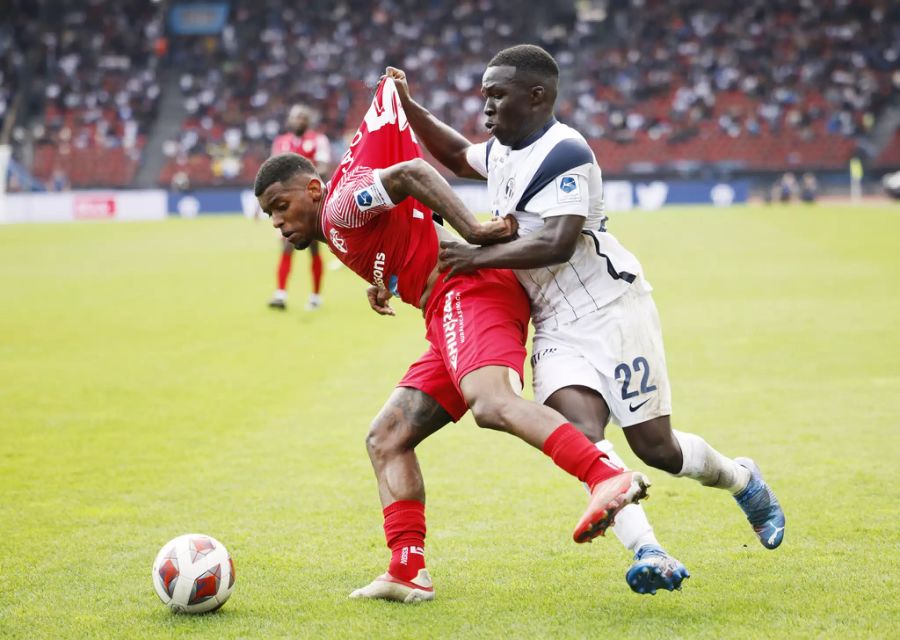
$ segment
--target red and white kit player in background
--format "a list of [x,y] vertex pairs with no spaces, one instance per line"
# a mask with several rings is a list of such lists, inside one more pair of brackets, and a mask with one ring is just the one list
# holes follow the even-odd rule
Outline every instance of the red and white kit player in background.
[[[330,172],[332,161],[331,147],[327,136],[310,128],[313,112],[307,105],[295,104],[289,110],[285,126],[287,132],[275,138],[271,150],[271,156],[287,153],[295,153],[312,161],[320,175],[327,176]],[[269,303],[270,307],[283,310],[286,308],[287,294],[287,282],[291,271],[294,247],[284,239],[277,272],[277,288]],[[309,247],[311,258],[312,289],[306,306],[306,310],[316,310],[321,304],[321,288],[323,265],[319,250],[318,242],[312,242]]]
[[555,410],[520,397],[530,309],[527,296],[511,270],[484,270],[447,280],[438,267],[439,238],[454,237],[432,221],[432,211],[441,215],[468,240],[483,243],[510,238],[516,226],[503,218],[480,225],[440,175],[423,160],[399,101],[393,79],[385,79],[331,182],[326,187],[309,162],[293,154],[271,157],[260,169],[253,188],[263,211],[271,216],[273,225],[299,249],[315,239],[327,241],[334,254],[348,267],[374,286],[391,289],[401,300],[424,311],[429,349],[410,367],[373,423],[367,441],[383,509],[385,536],[392,555],[388,571],[350,596],[411,602],[434,598],[434,588],[425,566],[425,490],[414,447],[451,421],[458,421],[470,408],[477,425],[511,433],[545,453],[562,469],[586,483],[591,490],[588,507],[572,535],[580,543],[602,534],[625,504],[644,498],[649,483],[641,473],[621,469]]

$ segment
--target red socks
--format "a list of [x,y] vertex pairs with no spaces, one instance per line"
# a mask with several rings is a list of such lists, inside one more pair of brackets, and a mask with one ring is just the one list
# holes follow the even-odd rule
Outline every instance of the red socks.
[[282,251],[277,274],[278,290],[286,290],[288,277],[290,273],[292,264],[293,250],[288,251]]
[[387,544],[393,553],[388,571],[393,577],[410,582],[418,575],[419,570],[425,568],[424,549],[424,541],[426,532],[424,504],[414,500],[396,501],[383,509],[384,527]]
[[[280,258],[277,274],[277,284],[279,290],[286,290],[288,278],[292,267],[292,260],[294,251],[283,251]],[[321,286],[323,270],[323,261],[320,255],[311,255],[312,294],[319,294]]]
[[[426,533],[425,504],[415,500],[401,500],[384,507],[384,528],[387,545],[393,553],[388,571],[393,577],[407,581],[412,581],[425,566],[424,543]],[[559,427],[548,437],[543,446],[543,451],[561,468],[593,488],[597,484],[621,473],[622,469],[610,462],[606,454],[598,450],[585,436],[568,422]]]
[[311,256],[312,290],[313,294],[319,294],[322,279],[323,263],[321,256],[317,254]]
[[564,423],[553,432],[546,440],[542,449],[559,467],[588,485],[592,489],[597,484],[622,472],[622,469],[610,462],[606,454],[600,451],[585,436],[569,423]]

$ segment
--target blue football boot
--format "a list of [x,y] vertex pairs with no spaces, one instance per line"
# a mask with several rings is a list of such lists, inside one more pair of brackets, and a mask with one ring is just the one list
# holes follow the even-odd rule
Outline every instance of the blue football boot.
[[734,496],[738,504],[744,512],[763,546],[769,549],[775,549],[780,545],[783,539],[786,519],[783,511],[771,487],[763,480],[760,469],[754,461],[748,458],[736,458],[735,462],[748,469],[751,474],[751,478],[746,488]]
[[634,562],[626,574],[626,580],[632,590],[637,593],[654,595],[658,589],[665,589],[671,591],[681,588],[681,582],[691,576],[683,564],[657,545],[647,544],[639,548],[634,557]]

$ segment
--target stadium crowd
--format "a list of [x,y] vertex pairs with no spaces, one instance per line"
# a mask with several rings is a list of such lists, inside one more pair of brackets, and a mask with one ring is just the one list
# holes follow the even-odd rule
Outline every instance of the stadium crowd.
[[33,34],[35,27],[35,22],[29,15],[24,0],[12,0],[12,4],[15,11],[9,20],[4,19],[0,24],[0,132],[3,131],[8,113],[12,110],[26,65],[25,45]]
[[[44,13],[37,42],[45,107],[34,138],[57,152],[35,153],[35,174],[46,175],[74,149],[114,153],[126,170],[119,181],[127,185],[140,158],[145,132],[155,117],[160,94],[158,75],[161,60],[177,73],[185,114],[177,135],[150,153],[164,153],[168,161],[158,181],[167,187],[175,173],[187,173],[192,184],[245,184],[265,157],[291,103],[306,102],[320,113],[319,125],[339,150],[361,117],[373,86],[388,63],[408,70],[415,94],[439,117],[472,138],[484,138],[479,74],[495,51],[523,40],[542,44],[561,63],[563,91],[558,116],[588,136],[606,174],[715,163],[749,169],[842,168],[900,87],[900,5],[886,0],[750,0],[742,2],[640,0],[540,3],[527,8],[497,0],[432,1],[402,0],[310,0],[301,7],[281,0],[231,0],[227,23],[217,36],[182,36],[164,33],[165,5],[134,0],[101,4],[95,0]],[[91,183],[96,176],[71,175],[74,184]]]
[[[284,3],[267,3],[263,11],[253,0],[239,0],[232,5],[231,19],[220,38],[182,38],[171,41],[174,63],[185,71],[180,82],[188,114],[178,138],[166,146],[166,153],[173,158],[168,171],[187,164],[189,155],[204,155],[233,177],[252,177],[282,127],[287,110],[297,100],[313,106],[321,116],[318,125],[337,145],[352,133],[370,99],[371,90],[388,63],[405,66],[428,97],[430,107],[445,120],[469,134],[481,133],[480,72],[493,49],[535,36],[541,22],[496,0],[457,3],[402,0],[333,2],[314,0],[301,8]],[[222,178],[222,169],[213,173]]]
[[32,171],[37,178],[52,181],[58,176],[67,176],[74,185],[126,186],[130,184],[140,161],[147,130],[154,121],[160,96],[160,86],[157,79],[159,60],[163,52],[158,46],[163,35],[163,12],[161,6],[140,0],[129,0],[113,3],[91,0],[84,2],[63,4],[50,2],[31,3],[29,48],[22,48],[30,57],[32,99],[28,103],[35,112],[30,114],[30,132],[34,147]]

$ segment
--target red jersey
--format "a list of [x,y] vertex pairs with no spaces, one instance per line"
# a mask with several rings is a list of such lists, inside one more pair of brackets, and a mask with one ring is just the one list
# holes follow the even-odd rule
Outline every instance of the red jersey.
[[325,135],[315,131],[308,130],[300,136],[291,133],[287,133],[277,136],[272,143],[271,155],[275,155],[292,152],[300,155],[312,161],[318,165],[331,162],[331,154],[330,143]]
[[392,203],[379,178],[379,170],[421,156],[421,152],[406,119],[392,79],[386,78],[379,86],[369,110],[328,186],[321,218],[322,230],[329,246],[338,259],[367,281],[386,288],[406,302],[417,307],[429,277],[437,262],[439,246],[431,211],[416,200],[408,198],[398,204]]

